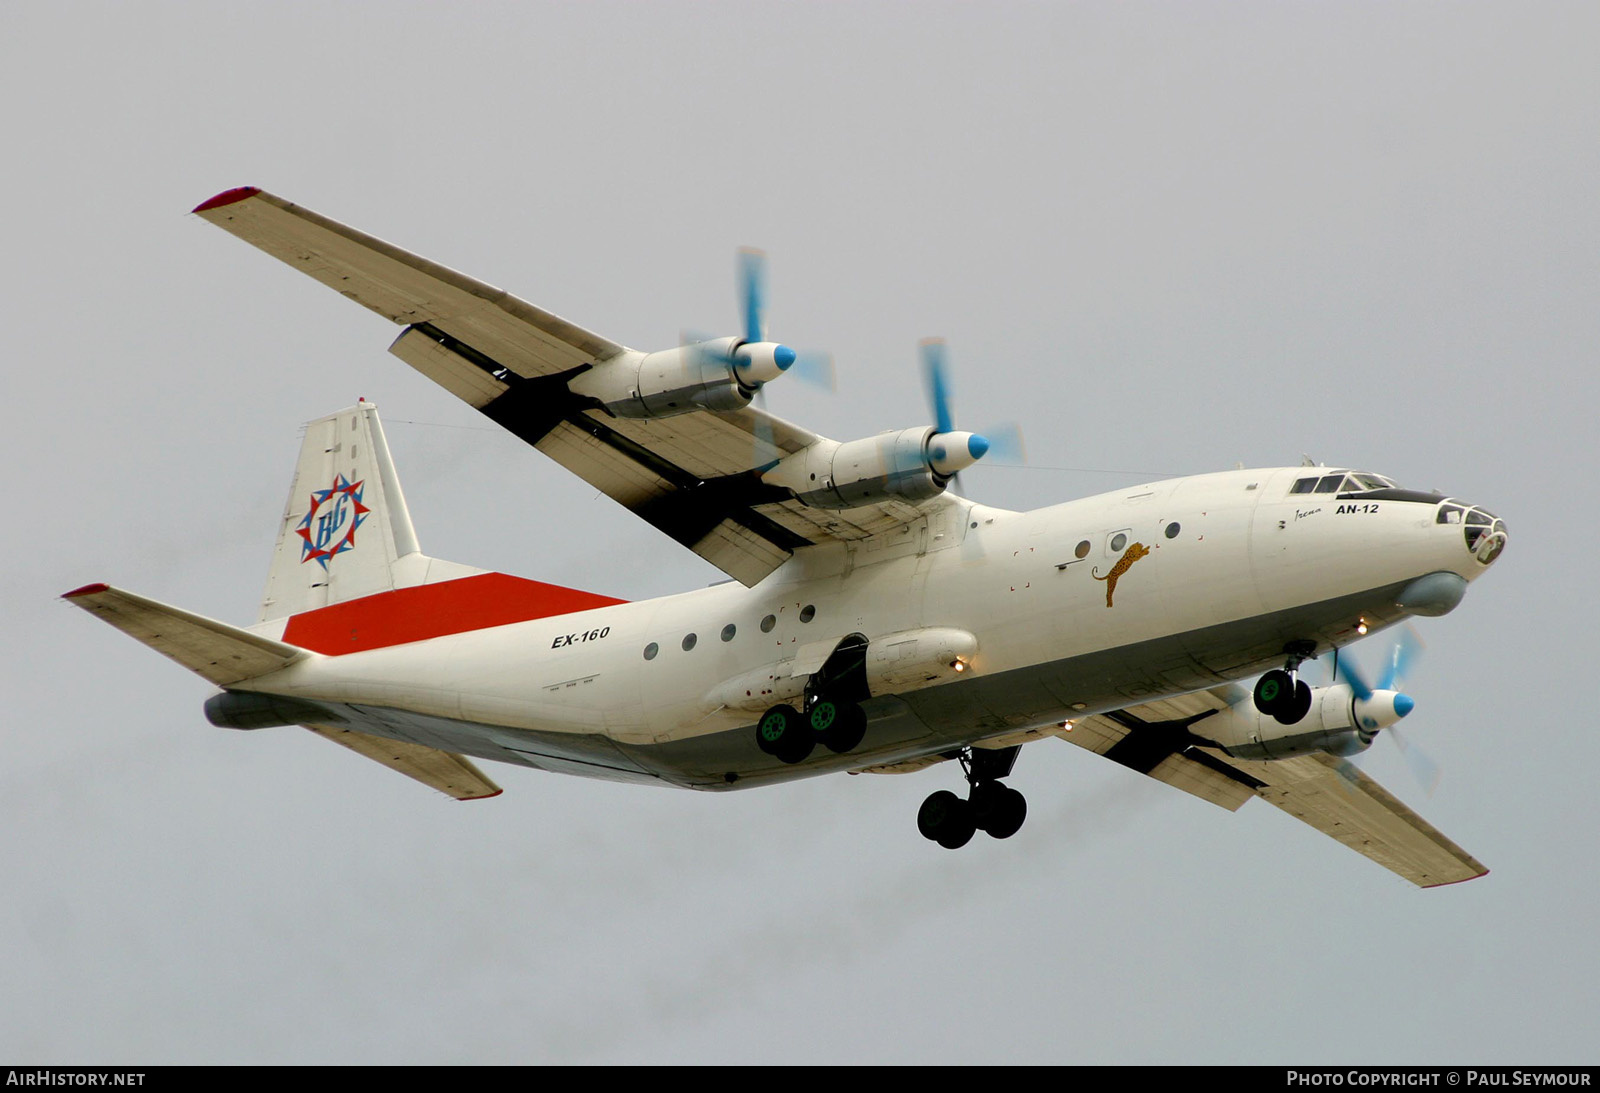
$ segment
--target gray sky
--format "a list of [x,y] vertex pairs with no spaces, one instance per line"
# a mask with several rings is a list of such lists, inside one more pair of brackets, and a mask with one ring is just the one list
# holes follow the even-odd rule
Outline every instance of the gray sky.
[[[1596,734],[1592,731],[1596,366],[1600,329],[1600,97],[1593,4],[551,5],[19,5],[0,40],[6,300],[5,763],[0,766],[0,1058],[38,1062],[1042,1061],[1047,1062],[1596,1062]],[[230,733],[203,722],[207,685],[53,597],[101,579],[229,621],[253,619],[303,422],[366,396],[381,407],[423,546],[433,555],[634,599],[692,588],[720,575],[385,354],[392,327],[185,213],[222,188],[254,184],[491,282],[631,346],[674,345],[682,328],[733,331],[735,247],[768,250],[773,335],[836,354],[836,397],[774,384],[771,408],[841,440],[927,420],[914,349],[925,334],[950,338],[961,424],[1022,423],[1032,468],[976,468],[963,479],[979,500],[1024,509],[1168,474],[1297,462],[1302,451],[1485,503],[1509,522],[1511,549],[1451,617],[1426,621],[1408,732],[1445,770],[1431,799],[1382,740],[1365,768],[1494,870],[1485,880],[1423,893],[1264,804],[1229,814],[1061,743],[1030,745],[1013,779],[1032,809],[1020,835],[947,854],[916,835],[916,804],[955,773],[824,779],[749,793],[699,796],[494,767],[502,798],[461,806],[297,730]]]

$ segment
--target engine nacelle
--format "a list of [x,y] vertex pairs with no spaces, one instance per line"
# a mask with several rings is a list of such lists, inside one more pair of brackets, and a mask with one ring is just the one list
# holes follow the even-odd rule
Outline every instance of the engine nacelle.
[[1360,700],[1346,683],[1312,689],[1312,707],[1301,721],[1287,726],[1257,710],[1249,699],[1191,725],[1189,732],[1213,743],[1229,755],[1241,759],[1283,759],[1318,751],[1345,757],[1366,750],[1380,729],[1393,724],[1412,710],[1412,699],[1396,691],[1376,691]]
[[747,342],[737,338],[723,338],[646,354],[628,353],[574,378],[569,385],[573,393],[598,400],[615,416],[630,418],[663,418],[700,410],[731,412],[746,408],[761,385],[781,375],[797,359],[794,349],[772,342]]
[[[951,477],[934,469],[930,454],[930,443],[937,435],[932,426],[882,433],[876,436],[844,443],[820,441],[789,457],[762,477],[767,483],[790,488],[804,504],[838,511],[894,499],[915,504],[943,493]],[[966,434],[944,434],[941,440]]]
[[661,418],[699,410],[728,412],[743,409],[753,399],[754,387],[741,383],[728,357],[739,342],[732,338],[645,354],[632,370],[630,388],[623,397],[604,400],[608,409],[620,417]]

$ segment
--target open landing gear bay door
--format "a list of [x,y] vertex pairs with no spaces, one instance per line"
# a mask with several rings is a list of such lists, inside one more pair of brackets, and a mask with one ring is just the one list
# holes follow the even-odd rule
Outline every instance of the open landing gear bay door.
[[809,507],[784,489],[762,483],[760,471],[818,441],[817,435],[753,408],[722,412],[698,410],[663,418],[620,418],[573,394],[567,383],[586,371],[635,352],[495,288],[250,186],[222,193],[194,209],[196,214],[405,328],[389,351],[746,586],[755,584],[803,547],[826,541],[855,541],[892,531],[951,501],[941,497],[915,505],[890,499],[841,511]]
[[1489,870],[1348,761],[1320,752],[1288,759],[1261,761],[1233,759],[1214,749],[1194,745],[1184,726],[1193,722],[1199,732],[1205,714],[1226,709],[1233,694],[1199,692],[1079,720],[1062,738],[1232,811],[1257,796],[1419,886],[1432,887],[1473,879]]

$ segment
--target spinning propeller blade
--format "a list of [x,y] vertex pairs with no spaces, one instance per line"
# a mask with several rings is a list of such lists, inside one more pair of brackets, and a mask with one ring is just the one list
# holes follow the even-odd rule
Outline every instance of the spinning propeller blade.
[[925,338],[919,344],[922,358],[924,379],[935,421],[935,433],[930,442],[931,461],[935,471],[950,476],[952,487],[960,494],[958,472],[991,452],[1013,462],[1022,462],[1025,454],[1020,428],[1014,424],[1000,426],[981,434],[956,431],[945,341],[940,338]]
[[740,298],[743,323],[743,337],[748,342],[761,342],[766,340],[766,327],[764,319],[765,287],[765,253],[755,248],[741,248],[739,252],[739,266]]
[[954,423],[950,400],[946,361],[946,342],[941,338],[926,338],[921,341],[920,346],[923,360],[925,384],[935,418],[935,428],[939,434],[953,431]]
[[[1350,686],[1359,706],[1381,693],[1393,695],[1393,711],[1402,718],[1414,709],[1414,700],[1400,691],[1424,644],[1414,629],[1408,625],[1396,635],[1387,655],[1385,668],[1376,688],[1369,686],[1359,670],[1348,656],[1340,655],[1336,662],[1335,677]],[[1435,791],[1441,776],[1441,768],[1422,749],[1402,735],[1397,724],[1390,724],[1382,731],[1394,740],[1414,778],[1429,796]]]

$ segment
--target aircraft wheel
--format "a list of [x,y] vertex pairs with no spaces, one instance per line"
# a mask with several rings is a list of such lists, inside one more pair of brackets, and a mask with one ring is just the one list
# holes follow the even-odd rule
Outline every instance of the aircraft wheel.
[[813,705],[810,716],[811,726],[816,732],[821,743],[831,751],[840,754],[848,752],[858,745],[864,737],[867,723],[866,715],[859,705],[853,702],[824,699]]
[[1313,702],[1312,690],[1304,680],[1296,682],[1293,692],[1285,697],[1280,709],[1272,711],[1272,716],[1281,724],[1290,725],[1298,723],[1309,712]]
[[1293,702],[1295,689],[1293,678],[1285,670],[1277,669],[1265,673],[1256,683],[1253,694],[1255,706],[1262,713],[1274,716],[1288,704]]
[[932,794],[923,802],[918,814],[918,828],[922,835],[948,849],[957,849],[970,841],[976,829],[973,818],[972,806],[950,791],[942,790]]
[[1015,834],[1025,822],[1027,811],[1026,798],[1018,791],[1009,787],[997,786],[987,807],[986,822],[980,825],[987,834],[996,839],[1005,839]]
[[758,746],[765,752],[789,764],[801,762],[810,754],[815,742],[815,735],[807,721],[792,706],[781,704],[769,709],[758,722],[756,733]]
[[1007,789],[1000,781],[980,781],[973,784],[968,799],[972,806],[974,821],[978,830],[987,831],[992,821],[997,817],[1003,806],[1002,802]]

